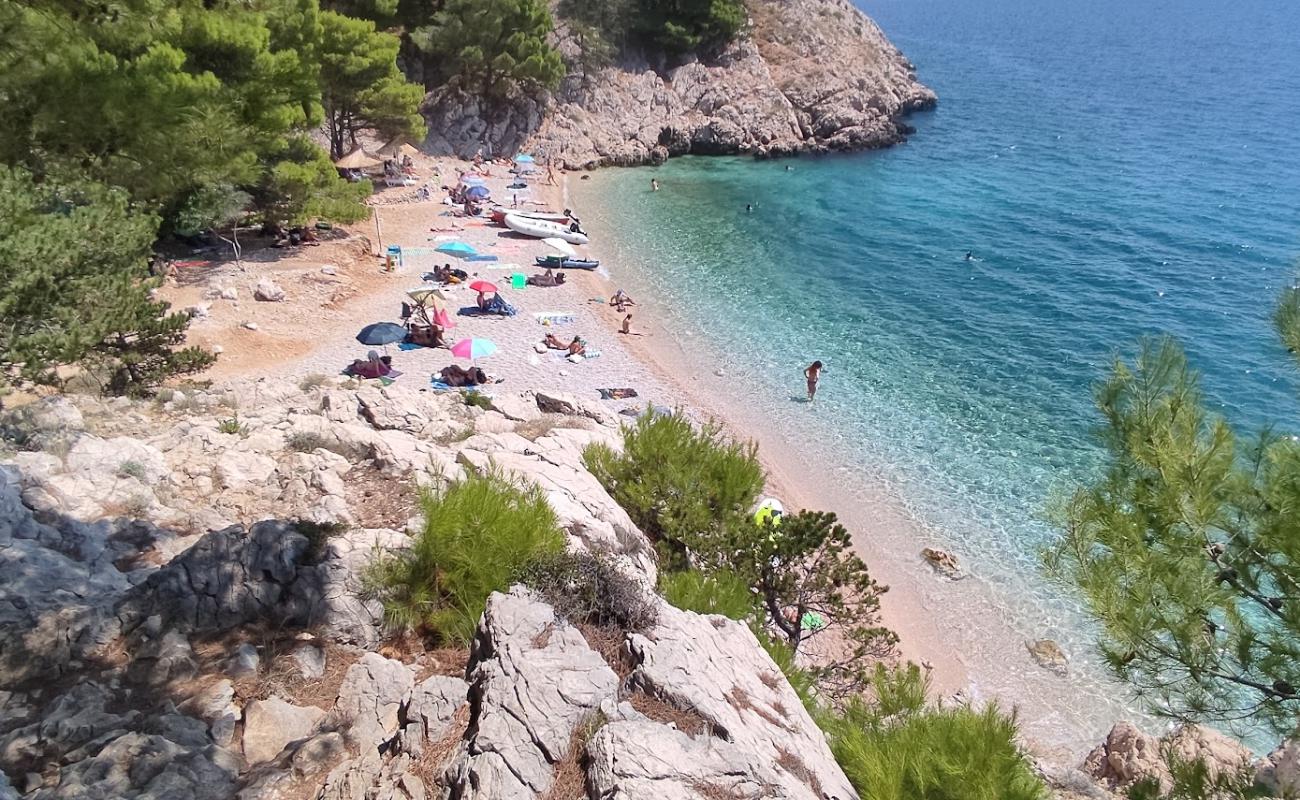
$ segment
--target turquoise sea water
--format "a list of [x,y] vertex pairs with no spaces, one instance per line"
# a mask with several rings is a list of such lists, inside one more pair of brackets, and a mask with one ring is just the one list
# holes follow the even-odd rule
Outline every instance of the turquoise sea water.
[[[1292,280],[1300,250],[1300,5],[1288,0],[1097,0],[1080,4],[1017,0],[873,0],[862,3],[941,97],[938,109],[911,118],[917,130],[907,145],[876,153],[788,161],[682,158],[661,168],[601,172],[577,191],[579,206],[598,229],[621,231],[607,246],[638,266],[628,280],[672,306],[675,323],[786,433],[824,443],[858,471],[888,483],[913,513],[966,559],[1026,630],[1050,628],[1081,652],[1068,598],[1041,579],[1037,553],[1053,534],[1041,515],[1050,493],[1087,475],[1099,463],[1089,389],[1115,353],[1146,333],[1169,332],[1182,339],[1214,404],[1241,425],[1298,424],[1297,386],[1268,321],[1278,289]],[[816,357],[828,364],[816,413],[791,399],[802,392],[801,368]],[[602,195],[601,205],[580,204],[588,186]]]

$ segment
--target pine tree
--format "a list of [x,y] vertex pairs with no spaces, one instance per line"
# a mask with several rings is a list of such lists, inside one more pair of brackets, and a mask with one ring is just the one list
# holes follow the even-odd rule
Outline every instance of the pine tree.
[[47,382],[55,380],[55,367],[79,363],[114,393],[131,393],[148,388],[169,375],[202,369],[214,361],[212,355],[196,348],[175,349],[184,339],[188,315],[168,312],[168,305],[150,297],[156,282],[149,278],[148,259],[158,222],[156,217],[130,208],[126,193],[88,180],[36,184],[27,172],[0,167],[0,263],[6,266],[0,273],[0,366],[6,375]]
[[565,72],[560,53],[547,41],[554,24],[547,6],[542,0],[447,0],[446,6],[435,17],[434,25],[421,33],[421,50],[444,56],[446,77],[459,76],[463,90],[480,93],[490,100],[499,101],[515,90],[531,93],[544,88],[556,88]]
[[[1101,628],[1100,649],[1114,672],[1132,685],[1157,713],[1185,719],[1262,724],[1281,734],[1294,731],[1300,710],[1300,440],[1268,430],[1242,444],[1226,421],[1207,412],[1194,372],[1176,342],[1167,339],[1145,342],[1132,364],[1117,359],[1110,377],[1098,386],[1095,399],[1107,423],[1102,437],[1110,456],[1105,474],[1093,484],[1079,489],[1062,508],[1063,540],[1046,555],[1051,572],[1077,585]],[[1287,292],[1276,316],[1280,334],[1294,354],[1300,341],[1300,292]]]
[[424,94],[418,85],[407,83],[395,65],[400,43],[396,36],[377,31],[372,21],[355,19],[330,11],[322,12],[323,31],[320,48],[320,88],[330,140],[331,156],[337,159],[355,146],[357,133],[364,129],[375,129],[384,139],[400,135],[414,138],[424,138],[425,125],[417,110]]

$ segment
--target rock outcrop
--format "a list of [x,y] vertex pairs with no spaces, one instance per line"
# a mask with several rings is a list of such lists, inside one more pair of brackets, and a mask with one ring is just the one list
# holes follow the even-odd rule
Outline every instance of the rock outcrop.
[[[479,99],[448,88],[428,96],[424,107],[431,133],[425,148],[431,152],[469,157],[481,148],[507,155],[524,148],[566,168],[657,163],[673,155],[749,153],[764,156],[884,147],[900,142],[910,130],[902,119],[908,112],[933,106],[936,95],[917,81],[914,68],[872,21],[847,0],[763,0],[749,4],[750,30],[717,55],[668,68],[629,62],[583,75],[571,75],[555,96],[541,100],[521,99],[505,110],[488,113]],[[561,24],[557,32],[560,50],[571,63],[577,60],[578,45]]]
[[1122,791],[1142,780],[1153,780],[1159,783],[1162,792],[1168,792],[1172,785],[1171,762],[1182,764],[1203,763],[1209,778],[1230,777],[1248,780],[1255,769],[1251,752],[1239,743],[1209,728],[1198,725],[1183,725],[1161,738],[1145,734],[1128,722],[1121,722],[1113,726],[1106,739],[1086,756],[1081,770],[1101,781],[1110,790]]

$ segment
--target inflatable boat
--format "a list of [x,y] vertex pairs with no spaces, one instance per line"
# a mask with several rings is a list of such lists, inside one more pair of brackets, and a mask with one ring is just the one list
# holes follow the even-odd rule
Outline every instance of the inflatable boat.
[[537,266],[553,269],[570,269],[593,270],[599,266],[599,260],[593,260],[555,256],[539,256],[534,260]]
[[587,244],[589,240],[586,234],[579,231],[574,231],[567,225],[549,221],[524,217],[514,213],[507,213],[504,221],[506,226],[517,233],[537,238],[559,238],[572,244]]

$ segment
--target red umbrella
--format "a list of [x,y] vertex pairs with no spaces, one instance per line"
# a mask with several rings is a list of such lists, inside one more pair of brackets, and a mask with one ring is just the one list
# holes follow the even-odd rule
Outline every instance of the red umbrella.
[[469,284],[469,288],[475,291],[489,293],[494,293],[498,292],[498,287],[493,283],[483,280],[477,280]]

